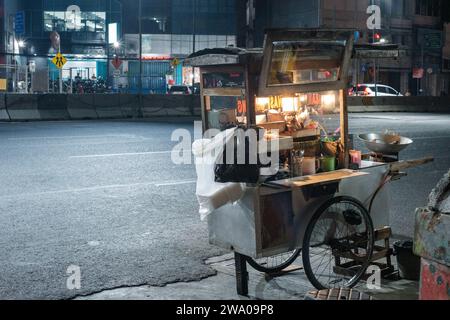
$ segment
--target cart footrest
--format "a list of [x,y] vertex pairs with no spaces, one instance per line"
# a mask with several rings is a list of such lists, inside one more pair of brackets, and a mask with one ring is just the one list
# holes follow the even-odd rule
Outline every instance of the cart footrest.
[[305,296],[305,300],[373,300],[373,297],[361,292],[354,289],[342,288],[334,288],[332,289],[328,289],[317,291],[311,291]]

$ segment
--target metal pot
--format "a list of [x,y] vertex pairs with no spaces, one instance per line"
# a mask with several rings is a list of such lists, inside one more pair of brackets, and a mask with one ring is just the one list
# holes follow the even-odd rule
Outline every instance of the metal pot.
[[408,146],[413,143],[413,140],[405,137],[397,136],[394,139],[392,135],[377,134],[373,133],[363,134],[359,135],[359,137],[364,142],[366,146],[370,151],[382,154],[389,155],[393,155],[397,154]]

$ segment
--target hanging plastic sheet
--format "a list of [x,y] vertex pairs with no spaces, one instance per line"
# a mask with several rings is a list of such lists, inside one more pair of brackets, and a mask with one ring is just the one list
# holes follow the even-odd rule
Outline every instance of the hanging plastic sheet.
[[218,158],[222,156],[224,149],[224,145],[234,137],[236,128],[232,128],[221,132],[211,139],[200,139],[193,142],[192,151],[194,155],[197,175],[197,181],[196,194],[199,205],[199,211],[202,221],[211,213],[226,204],[235,202],[243,196],[245,188],[245,184],[237,183],[219,183],[215,182],[215,174],[214,169]]

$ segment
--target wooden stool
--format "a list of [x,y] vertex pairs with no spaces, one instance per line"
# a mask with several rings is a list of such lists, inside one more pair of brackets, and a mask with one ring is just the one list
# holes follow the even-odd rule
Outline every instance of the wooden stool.
[[[392,234],[392,231],[390,227],[386,227],[379,229],[375,230],[374,242],[384,241],[383,245],[374,244],[373,252],[371,261],[371,265],[375,265],[379,267],[381,272],[381,276],[386,278],[391,277],[396,274],[394,266],[392,264],[391,258],[393,254],[393,251],[390,247],[390,238]],[[358,260],[354,260],[344,263],[340,264],[340,259],[341,257],[349,259],[352,259],[352,256],[345,252],[336,252],[335,255],[336,260],[336,264],[333,269],[335,273],[345,275],[353,275],[351,268],[360,263],[365,261],[365,258],[361,258],[357,261]],[[361,278],[366,280],[370,274],[367,274]],[[386,263],[378,262],[380,260],[386,258]]]

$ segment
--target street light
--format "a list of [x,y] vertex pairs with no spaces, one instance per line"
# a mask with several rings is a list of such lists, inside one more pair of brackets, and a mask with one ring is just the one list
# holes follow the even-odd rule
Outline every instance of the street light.
[[26,45],[25,41],[23,40],[19,40],[18,43],[19,48],[24,48]]
[[120,42],[116,41],[115,43],[114,41],[113,47],[116,49],[120,48],[121,44],[120,46]]

